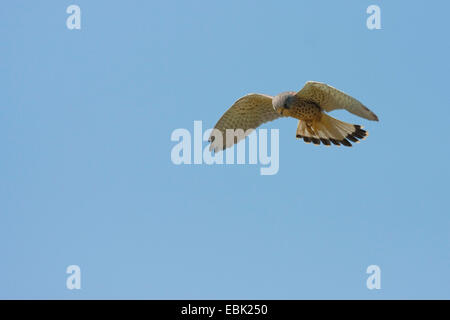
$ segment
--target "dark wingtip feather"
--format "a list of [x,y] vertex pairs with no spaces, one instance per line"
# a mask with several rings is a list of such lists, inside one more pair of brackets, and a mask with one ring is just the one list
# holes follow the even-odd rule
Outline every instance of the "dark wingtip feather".
[[349,147],[353,146],[352,145],[348,140],[344,139],[339,141],[342,145]]
[[367,131],[362,129],[362,126],[358,125],[354,125],[355,131],[348,136],[346,138],[352,141],[349,137],[350,136],[355,139],[359,139],[363,140],[364,138],[368,136],[368,132]]
[[340,146],[340,143],[334,139],[329,138],[329,141],[332,141],[330,142],[337,146]]
[[346,140],[347,139],[353,142],[359,142],[359,140],[355,137],[352,135],[350,134],[346,136]]

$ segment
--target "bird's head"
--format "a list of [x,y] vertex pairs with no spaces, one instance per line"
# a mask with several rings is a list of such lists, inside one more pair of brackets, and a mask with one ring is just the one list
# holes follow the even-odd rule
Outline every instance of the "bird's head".
[[292,100],[295,95],[295,92],[284,92],[279,94],[273,98],[272,103],[274,110],[278,113],[282,115],[290,109]]

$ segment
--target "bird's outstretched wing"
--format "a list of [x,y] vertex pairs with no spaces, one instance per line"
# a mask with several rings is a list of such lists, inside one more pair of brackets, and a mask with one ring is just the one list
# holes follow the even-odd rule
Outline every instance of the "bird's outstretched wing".
[[[227,110],[216,124],[209,140],[211,142],[209,150],[217,152],[232,146],[244,138],[260,125],[278,118],[282,116],[274,110],[272,103],[272,96],[260,94],[249,94],[239,99]],[[227,129],[234,129],[232,130],[242,129],[245,134],[226,138],[226,133]],[[223,141],[216,139],[215,130],[220,131]]]
[[354,98],[335,88],[326,84],[312,81],[308,81],[302,89],[296,93],[299,98],[312,101],[319,105],[323,109],[328,112],[337,109],[344,109],[356,115],[369,120],[378,121],[378,117],[370,110],[360,102]]

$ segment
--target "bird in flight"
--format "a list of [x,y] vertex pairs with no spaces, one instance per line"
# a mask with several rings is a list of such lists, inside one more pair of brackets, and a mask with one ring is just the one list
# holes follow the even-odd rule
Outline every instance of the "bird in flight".
[[[232,146],[244,138],[260,125],[281,117],[291,117],[299,120],[296,135],[297,140],[302,138],[304,142],[318,145],[322,144],[326,146],[334,145],[352,147],[351,142],[358,142],[366,137],[368,133],[362,126],[348,123],[336,119],[325,113],[338,109],[344,109],[358,116],[369,120],[378,121],[378,117],[358,100],[331,86],[320,82],[308,81],[299,92],[283,92],[274,97],[262,94],[249,94],[237,100],[222,116],[216,124],[210,138],[210,151],[216,152]],[[245,134],[227,138],[226,133],[227,129],[235,130],[242,129]],[[215,130],[221,131],[222,141],[216,139]]]

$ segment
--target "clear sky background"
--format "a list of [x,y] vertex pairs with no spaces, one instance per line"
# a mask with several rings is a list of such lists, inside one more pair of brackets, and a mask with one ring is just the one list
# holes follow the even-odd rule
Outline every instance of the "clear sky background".
[[[62,299],[121,298],[154,299],[334,299],[450,298],[449,126],[450,122],[448,14],[450,3],[442,1],[97,1],[5,1],[0,8],[0,298],[58,298]],[[307,80],[326,82],[358,98],[380,116],[379,124],[342,112],[332,112],[339,119],[364,125],[371,135],[353,148],[313,146],[295,139],[296,120],[282,119],[262,126],[280,129],[280,169],[276,176],[260,176],[259,165],[174,165],[170,159],[172,130],[179,128],[193,129],[193,120],[202,120],[205,129],[213,126],[225,110],[238,98],[253,91],[274,95],[285,90],[299,90]],[[81,266],[82,290],[66,289],[66,267],[73,264]],[[381,7],[382,30],[367,30],[367,7],[375,3]],[[381,267],[381,290],[366,289],[366,268],[373,264]],[[81,30],[66,29],[67,7],[74,3],[81,7]]]

